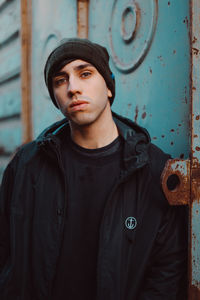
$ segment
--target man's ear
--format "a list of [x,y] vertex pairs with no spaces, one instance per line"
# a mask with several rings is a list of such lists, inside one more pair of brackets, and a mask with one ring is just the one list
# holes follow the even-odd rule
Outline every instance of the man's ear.
[[109,99],[110,98],[112,97],[112,93],[109,88],[107,94]]

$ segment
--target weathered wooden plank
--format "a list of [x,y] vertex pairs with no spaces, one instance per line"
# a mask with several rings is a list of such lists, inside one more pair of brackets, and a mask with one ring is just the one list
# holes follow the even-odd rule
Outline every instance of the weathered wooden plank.
[[22,143],[22,129],[21,120],[18,118],[12,118],[14,119],[2,120],[0,123],[0,153],[10,154],[14,152]]
[[77,35],[81,38],[88,38],[88,16],[89,4],[89,0],[78,0],[77,7]]
[[25,143],[29,142],[32,138],[32,116],[31,95],[32,97],[31,88],[31,63],[32,31],[31,25],[32,23],[32,0],[21,0],[21,56],[22,60],[21,79],[22,104],[22,113],[23,135],[23,140]]
[[3,118],[10,117],[21,113],[21,102],[20,83],[20,78],[18,75],[18,77],[4,83],[5,84],[0,85],[0,119]]
[[[20,1],[18,0],[14,0],[16,1],[9,1],[9,4],[5,5],[1,11],[0,9],[0,29],[1,27],[0,34],[0,46],[16,32],[19,31],[20,25]],[[1,6],[1,2],[0,4]]]
[[21,52],[20,54],[21,49],[20,44],[20,40],[16,38],[6,44],[6,46],[1,48],[0,51],[0,66],[1,64],[0,73],[0,84],[11,77],[15,76],[18,74],[19,74],[21,62]]

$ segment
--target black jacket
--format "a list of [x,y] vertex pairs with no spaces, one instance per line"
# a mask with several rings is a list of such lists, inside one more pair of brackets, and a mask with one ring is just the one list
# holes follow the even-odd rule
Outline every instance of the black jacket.
[[[111,193],[104,212],[100,230],[97,274],[98,282],[97,300],[172,300],[179,299],[178,293],[183,288],[181,284],[186,271],[186,252],[187,244],[184,226],[184,208],[178,207],[170,207],[163,194],[160,183],[160,176],[165,163],[169,157],[154,145],[150,143],[149,135],[146,131],[129,120],[118,116],[114,113],[114,118],[124,142],[123,153],[123,163],[120,177]],[[65,119],[50,127],[41,134],[37,140],[22,147],[8,166],[3,178],[0,201],[0,300],[50,300],[52,283],[56,273],[56,267],[61,247],[63,232],[64,219],[67,209],[66,189],[60,151],[64,136],[69,130],[69,122]],[[129,229],[126,222],[128,217],[134,217],[134,226]]]

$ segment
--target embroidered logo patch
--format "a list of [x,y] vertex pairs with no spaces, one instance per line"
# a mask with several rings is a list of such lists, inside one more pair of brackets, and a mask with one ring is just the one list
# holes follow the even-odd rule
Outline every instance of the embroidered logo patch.
[[137,221],[135,217],[128,217],[125,221],[125,225],[127,229],[131,229],[131,230],[135,228],[137,225]]

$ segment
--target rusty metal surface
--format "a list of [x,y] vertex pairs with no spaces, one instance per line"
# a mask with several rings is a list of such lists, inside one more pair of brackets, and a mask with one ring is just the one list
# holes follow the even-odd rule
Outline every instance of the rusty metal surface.
[[190,199],[190,160],[189,160],[170,159],[172,160],[168,160],[163,171],[161,178],[162,182],[162,186],[164,193],[170,204],[171,205],[185,205],[189,203]]
[[88,38],[88,16],[89,4],[89,0],[78,0],[77,5],[77,33],[78,37],[83,38]]
[[191,3],[191,194],[190,217],[190,255],[189,259],[190,275],[189,296],[189,300],[200,300],[200,138],[200,84],[199,86],[200,78],[200,40],[199,36],[200,28],[200,0],[192,0]]

